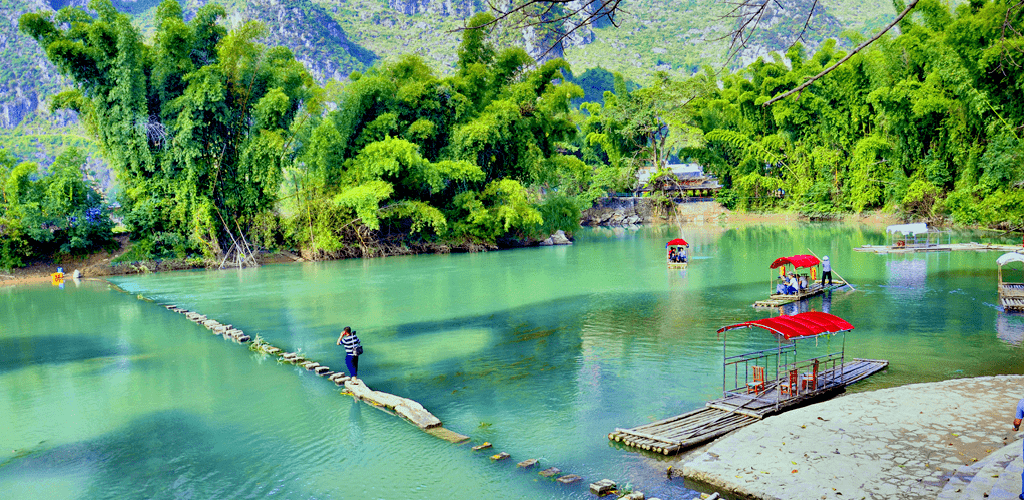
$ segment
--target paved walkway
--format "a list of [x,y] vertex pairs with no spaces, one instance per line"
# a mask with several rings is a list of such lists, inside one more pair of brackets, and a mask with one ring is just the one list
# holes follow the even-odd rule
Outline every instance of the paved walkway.
[[1013,414],[1017,401],[1024,396],[1024,376],[1001,376],[961,379],[853,394],[770,417],[722,439],[683,466],[684,476],[737,496],[761,499],[960,499],[964,498],[1015,499],[1021,490],[1021,438],[1024,433],[1012,433]]

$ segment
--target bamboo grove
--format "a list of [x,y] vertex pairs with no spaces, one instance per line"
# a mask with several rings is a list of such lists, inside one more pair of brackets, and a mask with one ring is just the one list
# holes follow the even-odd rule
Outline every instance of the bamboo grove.
[[[243,239],[256,247],[295,249],[312,258],[371,255],[396,247],[512,245],[577,227],[580,212],[606,193],[631,189],[636,168],[678,160],[700,162],[724,183],[718,200],[732,209],[799,210],[814,216],[883,209],[915,217],[1012,228],[1024,226],[1024,145],[1020,138],[1024,124],[1022,10],[1002,0],[964,4],[951,11],[937,0],[922,0],[895,35],[884,37],[794,98],[763,107],[768,99],[795,86],[844,55],[828,40],[810,57],[802,47],[719,76],[710,69],[678,81],[660,73],[637,88],[618,75],[602,101],[571,105],[585,95],[562,59],[537,65],[521,48],[498,49],[489,29],[466,29],[454,71],[445,77],[413,55],[396,55],[345,82],[318,86],[287,49],[267,46],[264,25],[252,21],[230,31],[223,27],[224,9],[209,3],[186,22],[178,2],[166,0],[157,9],[155,34],[149,40],[106,0],[92,0],[92,14],[78,8],[22,16],[19,28],[36,40],[74,87],[54,97],[53,107],[74,109],[102,147],[103,157],[117,174],[119,193],[115,214],[134,242],[132,255],[140,259],[198,255],[217,259]],[[51,252],[76,253],[110,244],[108,205],[91,195],[63,196],[51,184],[72,192],[65,170],[81,155],[71,150],[44,174],[7,156],[0,157],[0,268]],[[489,14],[477,14],[470,26],[491,26]]]
[[721,175],[729,189],[719,196],[726,206],[761,209],[786,206],[814,216],[881,208],[903,213],[909,218],[1020,229],[1024,226],[1024,144],[1021,140],[1024,124],[1024,38],[1021,6],[999,0],[994,2],[974,1],[960,5],[953,12],[936,0],[921,0],[913,14],[899,23],[900,35],[882,38],[801,93],[767,107],[760,104],[797,85],[843,56],[829,40],[811,58],[798,46],[771,61],[758,60],[742,71],[722,77],[719,88],[693,109],[692,125],[700,130],[701,142],[685,148],[681,154],[696,157]]

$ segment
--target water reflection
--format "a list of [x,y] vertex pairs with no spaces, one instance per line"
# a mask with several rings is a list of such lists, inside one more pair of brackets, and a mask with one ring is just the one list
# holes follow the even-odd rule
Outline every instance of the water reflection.
[[1001,340],[1013,346],[1020,346],[1024,340],[1024,315],[1001,312],[996,317],[996,325],[997,337]]
[[[77,460],[90,461],[73,446],[132,457],[116,463],[130,468],[134,461],[179,460],[182,466],[164,474],[143,463],[135,480],[171,485],[184,476],[179,494],[206,497],[221,495],[216,479],[204,488],[199,467],[216,476],[244,461],[245,474],[223,473],[246,496],[369,498],[469,498],[589,498],[586,489],[535,481],[536,475],[436,439],[395,418],[339,395],[337,387],[300,368],[256,361],[242,346],[217,341],[204,329],[153,304],[136,300],[136,294],[196,310],[331,366],[343,366],[343,355],[335,344],[341,326],[355,326],[368,349],[359,372],[371,387],[416,399],[453,430],[522,458],[543,457],[543,463],[590,479],[608,477],[665,499],[694,497],[679,481],[665,481],[664,468],[651,457],[608,444],[607,433],[616,427],[630,427],[691,410],[720,395],[722,344],[715,332],[721,326],[781,312],[753,310],[751,303],[765,297],[768,266],[777,256],[814,252],[832,257],[838,271],[856,285],[793,304],[780,313],[822,310],[849,320],[856,328],[846,347],[854,357],[890,359],[891,369],[851,388],[855,391],[949,378],[1022,371],[1020,321],[978,303],[992,298],[992,255],[973,253],[891,256],[852,252],[853,248],[883,237],[880,226],[798,224],[580,229],[572,246],[473,254],[453,254],[269,266],[241,271],[172,273],[112,278],[130,294],[113,293],[88,281],[77,287],[0,291],[0,353],[21,352],[11,360],[0,354],[0,408],[0,462],[13,459],[9,450],[66,451]],[[115,450],[132,444],[110,437],[125,431],[140,440],[170,418],[180,421],[168,431],[177,439],[194,439],[205,449],[191,454],[170,443],[166,455],[143,445],[155,457]],[[19,456],[0,469],[0,489],[46,471],[44,465]],[[663,244],[681,234],[690,244],[694,258],[687,270],[667,271]],[[729,337],[743,352],[778,346],[770,334]],[[69,497],[91,497],[90,478],[108,473],[84,466],[83,483],[68,481]],[[125,359],[125,369],[95,370],[95,359]],[[336,477],[341,463],[357,470],[349,477]],[[54,342],[76,347],[63,352]]]

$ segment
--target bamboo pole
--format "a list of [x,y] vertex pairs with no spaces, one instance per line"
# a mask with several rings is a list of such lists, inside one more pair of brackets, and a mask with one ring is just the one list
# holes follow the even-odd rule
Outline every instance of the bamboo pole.
[[[834,272],[837,277],[845,282],[847,286],[849,286],[851,289],[856,290],[854,286],[847,280],[839,275],[838,273],[833,270],[832,272]],[[819,257],[812,251],[812,250],[808,248],[808,251],[817,258]]]

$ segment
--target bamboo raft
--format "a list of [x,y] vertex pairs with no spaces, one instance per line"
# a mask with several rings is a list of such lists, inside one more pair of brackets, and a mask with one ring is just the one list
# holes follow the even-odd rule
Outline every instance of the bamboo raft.
[[759,308],[775,308],[807,298],[818,295],[824,292],[840,288],[847,285],[846,281],[839,279],[835,279],[832,284],[824,285],[818,281],[811,284],[804,290],[797,294],[771,294],[770,298],[754,302],[752,307]]
[[1021,245],[995,244],[985,244],[974,242],[968,243],[940,244],[896,246],[882,245],[865,245],[861,247],[855,247],[853,251],[864,252],[871,252],[879,254],[948,251],[999,251],[1010,252],[1022,250]]
[[735,394],[706,403],[705,407],[686,413],[629,429],[617,428],[607,436],[611,441],[620,442],[632,447],[666,455],[672,455],[712,440],[767,417],[821,400],[830,398],[844,391],[847,386],[864,379],[888,366],[888,361],[856,358],[835,369],[822,371],[819,376],[823,383],[821,388],[791,396],[782,396],[778,388],[780,383],[778,379],[767,383],[764,391],[755,397]]
[[1020,312],[1024,311],[1024,283],[1001,283],[998,288],[1000,301],[1005,312]]

